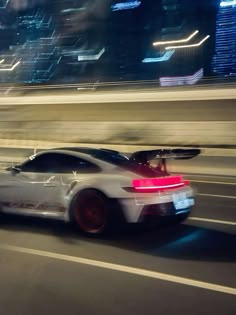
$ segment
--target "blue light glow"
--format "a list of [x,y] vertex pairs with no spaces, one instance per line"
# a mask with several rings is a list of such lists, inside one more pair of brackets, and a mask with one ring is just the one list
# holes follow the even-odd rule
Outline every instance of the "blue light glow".
[[134,9],[140,6],[141,5],[141,1],[134,0],[136,1],[123,2],[115,4],[111,6],[112,10],[112,11],[116,11],[125,10]]
[[212,64],[213,71],[216,75],[231,76],[235,76],[236,70],[236,53],[235,49],[236,33],[236,0],[231,1],[221,1],[219,10],[217,15],[216,30],[215,53],[213,57]]
[[83,54],[79,55],[78,57],[78,61],[95,61],[100,59],[101,57],[105,52],[105,48],[103,48],[96,54],[92,53],[91,55],[91,51],[84,51]]
[[226,1],[227,0],[223,1],[220,3],[221,8],[222,7],[235,6],[236,4],[236,0],[232,0]]
[[160,57],[145,58],[141,61],[144,63],[148,63],[163,62],[170,60],[170,59],[174,53],[176,51],[174,50],[170,50],[166,52],[165,53],[164,55]]
[[[6,0],[4,4],[5,5],[0,6],[0,9],[5,9],[7,6],[9,2],[9,0]],[[3,0],[2,2],[4,2]]]

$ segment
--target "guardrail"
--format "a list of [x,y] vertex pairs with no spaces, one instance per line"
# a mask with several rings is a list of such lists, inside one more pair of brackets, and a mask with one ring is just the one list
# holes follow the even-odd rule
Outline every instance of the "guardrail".
[[43,84],[33,85],[29,84],[25,85],[15,84],[2,84],[0,87],[0,94],[4,95],[25,94],[31,94],[37,92],[54,93],[70,91],[89,92],[112,91],[114,92],[132,90],[156,90],[160,91],[173,90],[187,90],[191,89],[196,90],[196,89],[223,88],[227,88],[234,87],[236,83],[236,77],[221,78],[219,77],[206,77],[201,80],[194,86],[188,85],[183,85],[170,87],[160,87],[160,80],[147,80],[125,81],[114,81],[116,82],[99,81],[79,83],[67,84],[49,84],[47,85]]

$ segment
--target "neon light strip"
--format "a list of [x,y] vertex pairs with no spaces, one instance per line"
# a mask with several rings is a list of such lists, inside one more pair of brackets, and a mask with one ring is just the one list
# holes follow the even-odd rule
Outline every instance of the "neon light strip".
[[176,50],[169,50],[169,51],[164,54],[164,55],[160,57],[146,58],[142,60],[143,63],[147,63],[162,62],[167,61],[171,58],[175,51]]
[[0,67],[0,71],[13,71],[20,63],[20,61],[17,62],[17,63],[10,68],[5,68],[1,69]]
[[103,48],[98,54],[90,55],[91,56],[87,55],[84,55],[78,56],[78,61],[88,61],[95,60],[99,60],[102,55],[104,54],[105,50],[105,48]]
[[165,48],[166,50],[173,49],[178,49],[187,48],[198,47],[202,45],[210,36],[211,35],[207,35],[206,37],[202,39],[199,43],[189,45],[173,46],[169,46]]
[[173,44],[184,43],[189,41],[198,33],[200,32],[197,30],[195,31],[188,37],[184,39],[177,40],[167,41],[155,42],[154,41],[153,46],[164,45]]
[[223,1],[220,3],[220,7],[222,7],[235,6],[236,4],[236,0],[233,0],[229,1]]

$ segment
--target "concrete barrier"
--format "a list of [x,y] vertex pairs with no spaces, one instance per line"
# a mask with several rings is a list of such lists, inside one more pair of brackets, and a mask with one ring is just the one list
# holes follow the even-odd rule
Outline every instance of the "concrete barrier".
[[0,139],[39,141],[86,143],[94,144],[105,143],[109,145],[119,145],[180,146],[184,145],[193,146],[236,146],[236,89],[230,88],[195,89],[188,90],[133,91],[80,94],[31,96],[21,97],[0,97]]
[[89,143],[94,144],[98,143],[135,145],[189,145],[208,146],[230,145],[232,146],[236,144],[236,123],[232,121],[204,121],[168,121],[138,122],[100,121],[96,122],[86,121],[55,121],[48,122],[42,121],[38,122],[0,122],[0,138],[16,139],[21,140],[30,140],[55,141],[81,143]]

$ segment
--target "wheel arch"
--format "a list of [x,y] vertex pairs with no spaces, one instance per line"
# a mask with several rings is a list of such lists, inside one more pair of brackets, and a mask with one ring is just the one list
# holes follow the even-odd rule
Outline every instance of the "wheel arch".
[[72,198],[68,207],[68,221],[70,222],[74,222],[74,218],[73,207],[75,206],[75,202],[79,199],[80,195],[81,195],[86,191],[91,191],[96,192],[100,194],[105,198],[107,199],[110,205],[110,207],[113,207],[113,212],[114,216],[120,218],[120,220],[125,221],[125,218],[123,208],[118,198],[113,198],[109,196],[101,189],[95,188],[96,187],[91,187],[87,186],[89,187],[83,187],[85,188],[79,190],[74,193]]

